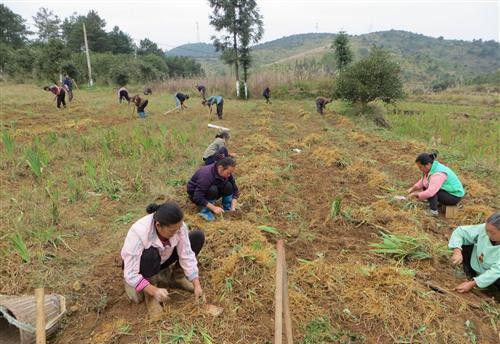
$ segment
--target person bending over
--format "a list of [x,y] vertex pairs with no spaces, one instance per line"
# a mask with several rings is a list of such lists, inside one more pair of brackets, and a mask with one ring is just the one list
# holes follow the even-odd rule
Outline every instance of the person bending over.
[[500,212],[496,212],[487,219],[485,223],[476,225],[462,226],[457,227],[453,232],[450,238],[448,246],[453,252],[451,260],[454,265],[462,264],[464,272],[470,280],[462,283],[455,288],[459,292],[463,293],[471,290],[475,287],[486,288],[493,285],[500,291]]

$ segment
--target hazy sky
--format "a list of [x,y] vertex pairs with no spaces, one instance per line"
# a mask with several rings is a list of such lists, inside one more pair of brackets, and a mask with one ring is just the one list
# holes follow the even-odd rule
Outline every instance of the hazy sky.
[[[449,39],[466,39],[499,40],[499,24],[500,0],[488,1],[445,1],[441,0],[429,1],[406,1],[402,0],[384,1],[371,1],[301,0],[257,0],[258,4],[264,19],[265,34],[263,41],[267,41],[293,34],[311,32],[336,32],[342,29],[351,35],[390,29],[401,29],[436,37],[442,36]],[[208,15],[211,11],[206,0],[147,0],[143,1],[113,0],[108,1],[52,0],[40,1],[4,0],[0,2],[27,19],[28,25],[33,23],[32,17],[40,7],[46,7],[62,18],[69,16],[74,12],[85,14],[93,8],[106,21],[108,30],[117,25],[124,31],[131,35],[136,42],[145,37],[155,41],[162,49],[169,49],[184,43],[198,41],[197,37],[196,22],[199,27],[199,40],[207,43],[214,32],[209,25]]]

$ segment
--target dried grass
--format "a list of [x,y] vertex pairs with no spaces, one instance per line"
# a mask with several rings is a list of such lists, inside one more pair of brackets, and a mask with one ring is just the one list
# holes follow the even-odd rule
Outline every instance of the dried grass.
[[336,165],[341,164],[342,159],[342,155],[340,151],[334,148],[329,148],[321,146],[313,150],[311,156],[316,160],[326,167],[330,167]]
[[[300,292],[291,294],[292,309],[301,310],[293,315],[303,321],[313,318],[318,312],[318,304],[323,304],[326,311],[348,317],[351,322],[362,323],[364,328],[368,331],[384,332],[394,340],[404,340],[419,339],[429,342],[440,341],[450,343],[463,343],[462,333],[456,331],[448,321],[443,321],[449,317],[449,309],[456,309],[456,299],[444,300],[434,293],[429,294],[428,289],[417,282],[414,277],[402,270],[392,266],[375,266],[367,267],[355,262],[332,264],[323,259],[319,259],[310,263],[297,267],[293,272],[290,278],[297,286]],[[419,335],[415,335],[418,328],[426,326],[426,330]],[[438,332],[439,338],[435,337]]]
[[243,148],[253,153],[257,153],[268,152],[268,153],[278,151],[278,145],[268,137],[258,133],[254,133],[256,134],[251,135],[246,138],[246,143]]
[[365,162],[361,160],[356,160],[355,162],[347,167],[347,174],[352,177],[358,180],[357,183],[366,183],[369,187],[374,188],[382,188],[386,187],[388,183],[386,175],[382,172],[381,172],[370,166]]
[[479,205],[473,204],[466,204],[458,213],[458,220],[462,223],[467,224],[471,224],[484,223],[487,217],[491,215],[494,211],[493,208],[486,205],[478,204]]
[[494,196],[494,194],[491,190],[491,189],[487,187],[483,184],[471,178],[467,177],[462,177],[462,182],[463,180],[464,187],[468,196],[476,198],[481,198]]

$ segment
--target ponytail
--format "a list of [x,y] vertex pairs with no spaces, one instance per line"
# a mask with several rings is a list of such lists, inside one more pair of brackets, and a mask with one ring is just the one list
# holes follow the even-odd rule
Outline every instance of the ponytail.
[[437,157],[438,153],[437,151],[433,151],[432,153],[422,153],[418,155],[415,161],[416,163],[420,163],[422,165],[432,164]]
[[183,220],[184,215],[179,205],[175,202],[166,202],[160,205],[153,203],[149,204],[146,208],[147,214],[154,214],[153,217],[154,220],[159,222],[162,226],[176,224]]
[[146,212],[149,214],[155,213],[159,208],[160,207],[159,205],[155,203],[153,203],[149,204],[146,208]]

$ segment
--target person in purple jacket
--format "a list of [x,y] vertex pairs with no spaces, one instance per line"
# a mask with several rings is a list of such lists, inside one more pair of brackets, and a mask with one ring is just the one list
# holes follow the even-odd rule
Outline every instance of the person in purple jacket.
[[[226,157],[212,164],[201,167],[191,178],[187,185],[187,192],[191,201],[201,208],[199,215],[203,217],[206,221],[211,221],[215,220],[215,215],[219,215],[226,211],[234,211],[236,207],[239,194],[235,179],[233,175],[236,165],[236,161],[230,157]],[[221,199],[222,207],[220,207],[215,204],[218,199]]]
[[195,87],[202,97],[203,100],[205,100],[206,88],[205,86],[200,84],[196,84]]

